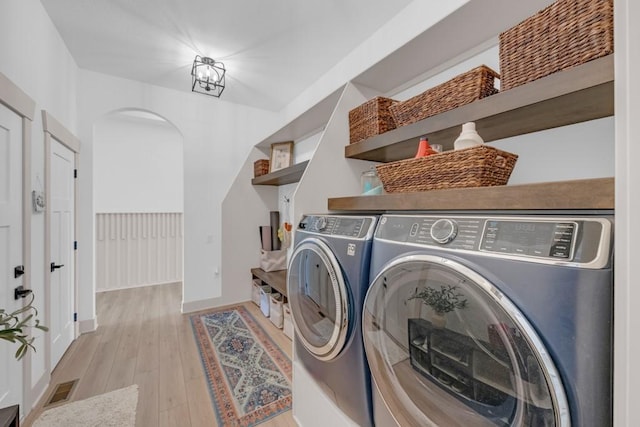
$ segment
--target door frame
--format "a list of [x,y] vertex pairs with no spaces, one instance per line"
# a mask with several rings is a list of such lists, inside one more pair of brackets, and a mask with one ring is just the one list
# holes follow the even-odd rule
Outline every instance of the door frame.
[[[54,139],[69,149],[74,153],[74,169],[77,170],[79,162],[80,140],[75,136],[46,110],[42,110],[42,117],[45,147],[45,193],[47,198],[51,193],[51,139]],[[44,282],[45,288],[46,324],[51,324],[51,277],[49,273],[49,269],[51,262],[51,204],[47,202],[45,210],[45,240],[44,244],[45,276]],[[74,266],[73,277],[74,312],[78,313],[78,250],[73,250]],[[77,223],[78,207],[78,181],[74,178],[74,221],[73,225],[74,241],[77,241],[78,229]],[[45,369],[50,374],[53,369],[51,365],[51,336],[45,343]],[[79,336],[78,323],[74,321],[74,340]]]
[[[35,101],[10,80],[7,76],[0,72],[0,103],[4,105],[22,118],[22,261],[26,271],[23,277],[23,286],[27,289],[31,289],[31,170],[31,136],[32,124],[35,114]],[[32,380],[31,375],[31,352],[27,352],[24,358],[22,378],[23,378],[22,403],[25,409],[32,407],[37,397],[33,395],[33,390],[40,390],[41,384],[31,387]]]

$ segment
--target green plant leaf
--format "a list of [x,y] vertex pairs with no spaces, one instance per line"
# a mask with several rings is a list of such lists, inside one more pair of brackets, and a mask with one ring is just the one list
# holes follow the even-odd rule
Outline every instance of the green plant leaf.
[[457,292],[457,286],[453,285],[440,285],[440,290],[432,287],[426,287],[418,291],[408,298],[410,299],[421,299],[424,304],[433,308],[433,310],[440,314],[444,314],[452,311],[456,309],[462,309],[467,307],[467,301],[462,293]]
[[19,360],[24,357],[29,349],[36,350],[33,345],[34,337],[29,337],[28,328],[35,328],[47,332],[48,328],[40,323],[39,319],[35,317],[38,313],[37,309],[32,305],[34,301],[35,297],[32,293],[30,298],[24,306],[8,314],[5,309],[0,309],[0,339],[14,343],[20,344],[15,354],[15,358]]

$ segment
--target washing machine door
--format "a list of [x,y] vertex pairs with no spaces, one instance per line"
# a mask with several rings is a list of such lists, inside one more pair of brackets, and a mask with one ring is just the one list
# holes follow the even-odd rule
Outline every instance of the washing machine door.
[[336,357],[342,350],[348,335],[350,324],[348,315],[349,299],[345,282],[340,266],[334,254],[324,242],[318,239],[311,238],[305,240],[297,246],[292,256],[288,272],[288,298],[297,338],[310,353],[320,360],[330,360]]
[[555,426],[570,426],[569,409],[561,378],[543,343],[531,325],[515,305],[491,283],[478,273],[455,261],[438,256],[412,255],[390,262],[374,280],[367,294],[363,316],[363,332],[365,349],[377,390],[394,418],[402,426]]

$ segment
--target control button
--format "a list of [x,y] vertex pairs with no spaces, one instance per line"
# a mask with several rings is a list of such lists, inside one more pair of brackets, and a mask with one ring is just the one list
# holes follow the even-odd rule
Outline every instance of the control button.
[[325,229],[327,225],[327,222],[325,217],[318,217],[315,224],[317,229],[320,230],[320,231]]
[[431,238],[438,243],[445,244],[450,242],[456,238],[457,232],[457,227],[456,223],[452,220],[448,219],[439,219],[433,223],[430,232]]
[[412,237],[416,235],[418,231],[419,226],[418,223],[414,223],[411,228],[410,230],[410,234],[408,234]]

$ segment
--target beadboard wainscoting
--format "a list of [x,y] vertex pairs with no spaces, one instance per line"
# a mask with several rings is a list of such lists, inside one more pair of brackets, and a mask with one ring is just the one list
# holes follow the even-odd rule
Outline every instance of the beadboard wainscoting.
[[182,281],[183,273],[183,224],[182,213],[97,213],[96,218],[96,290],[99,292],[118,289]]

